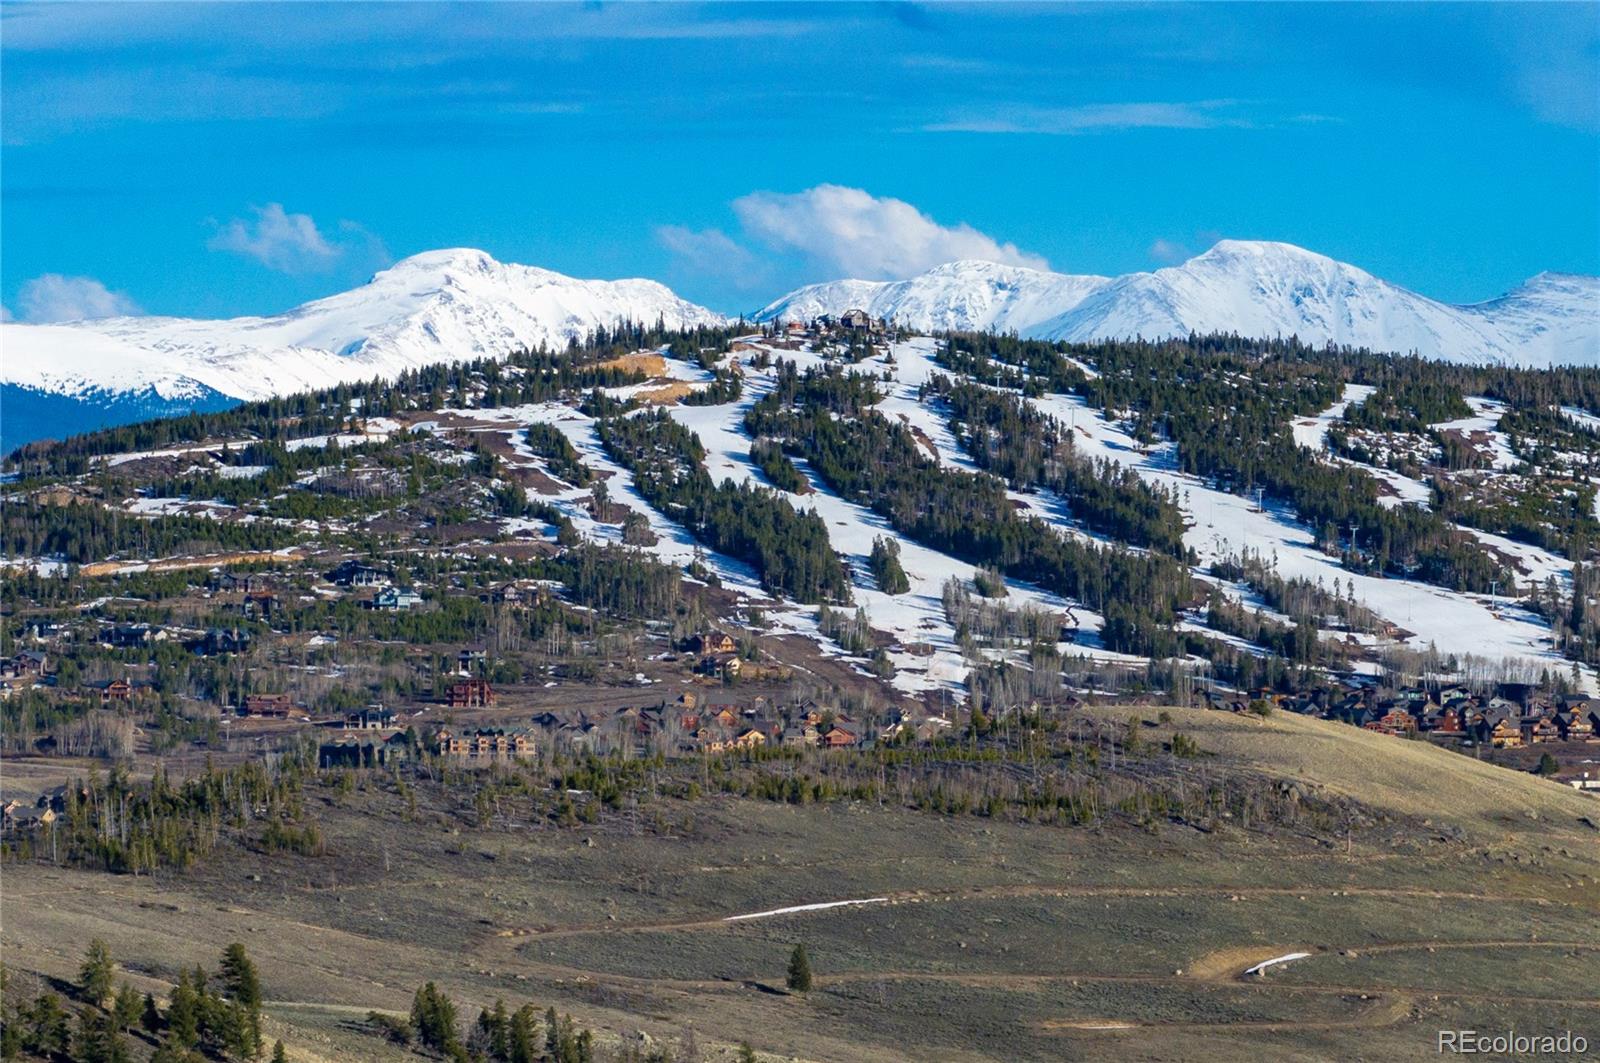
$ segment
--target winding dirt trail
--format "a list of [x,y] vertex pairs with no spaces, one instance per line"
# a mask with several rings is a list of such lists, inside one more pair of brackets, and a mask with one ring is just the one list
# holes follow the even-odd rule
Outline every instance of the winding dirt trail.
[[[551,927],[517,927],[500,930],[495,936],[502,939],[555,938],[591,935],[722,929],[754,917],[804,915],[811,911],[869,904],[901,905],[1041,897],[1076,898],[1175,898],[1254,899],[1272,897],[1334,898],[1351,896],[1425,900],[1456,900],[1489,903],[1510,903],[1557,906],[1568,902],[1506,894],[1396,887],[1223,887],[1219,886],[1150,888],[1097,885],[1075,886],[1017,885],[938,890],[914,889],[884,892],[873,897],[797,903],[789,908],[766,912],[632,923],[604,922]],[[1582,902],[1572,901],[1570,905],[1583,908]]]

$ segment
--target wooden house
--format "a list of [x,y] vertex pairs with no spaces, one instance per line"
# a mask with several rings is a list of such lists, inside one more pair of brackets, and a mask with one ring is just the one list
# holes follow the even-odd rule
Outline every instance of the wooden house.
[[242,704],[243,715],[264,718],[288,718],[294,706],[289,695],[282,693],[260,693],[247,695]]
[[533,736],[524,729],[507,729],[498,728],[439,732],[439,754],[469,763],[526,758],[534,755],[535,747]]
[[1592,742],[1596,740],[1596,730],[1591,718],[1578,707],[1563,710],[1556,715],[1555,720],[1564,741],[1573,741]]
[[836,749],[841,748],[852,748],[858,744],[859,740],[855,733],[841,726],[834,726],[820,736],[820,745],[824,748]]
[[690,639],[690,650],[703,656],[736,652],[737,647],[732,637],[725,633],[713,631],[699,634]]
[[449,707],[487,707],[494,705],[495,695],[489,681],[482,679],[466,679],[454,683],[448,688],[446,699]]

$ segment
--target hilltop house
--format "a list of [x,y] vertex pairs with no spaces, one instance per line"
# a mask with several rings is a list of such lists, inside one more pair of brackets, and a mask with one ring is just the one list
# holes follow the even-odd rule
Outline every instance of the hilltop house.
[[487,707],[494,705],[495,695],[489,681],[482,679],[466,679],[454,683],[447,689],[446,700],[449,707]]

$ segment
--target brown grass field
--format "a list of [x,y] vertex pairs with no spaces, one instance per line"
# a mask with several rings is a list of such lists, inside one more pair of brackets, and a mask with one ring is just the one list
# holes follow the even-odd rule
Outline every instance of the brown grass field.
[[[623,815],[580,829],[478,830],[440,806],[411,819],[381,786],[310,792],[330,853],[313,859],[230,851],[183,875],[135,878],[34,866],[6,866],[1,886],[7,967],[26,976],[70,978],[90,937],[102,937],[136,986],[162,992],[181,966],[212,962],[228,941],[244,941],[263,970],[270,1037],[285,1039],[291,1060],[401,1059],[363,1026],[368,1009],[406,1010],[415,986],[432,978],[451,991],[468,1019],[495,998],[554,1006],[597,1030],[603,1048],[693,1040],[704,1059],[725,1059],[745,1040],[765,1058],[817,1060],[1377,1060],[1434,1058],[1438,1029],[1578,1031],[1600,1046],[1600,800],[1434,748],[1300,717],[1249,718],[1174,709],[1170,716],[1220,766],[1265,774],[1363,801],[1374,824],[1343,839],[1238,830],[1050,828],[862,805],[794,806],[728,799],[673,804],[679,823],[666,833]],[[817,987],[807,996],[782,992],[784,964],[797,941],[809,949]],[[726,917],[846,899],[873,903],[732,921]],[[1246,967],[1293,951],[1311,955],[1247,979]]]

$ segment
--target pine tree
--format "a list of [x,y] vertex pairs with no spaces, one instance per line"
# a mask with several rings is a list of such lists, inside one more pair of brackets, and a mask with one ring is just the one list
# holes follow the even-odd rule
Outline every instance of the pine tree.
[[225,995],[243,1005],[254,1013],[259,1013],[262,997],[262,990],[257,972],[242,943],[233,943],[226,947],[221,966]]
[[271,1059],[271,1063],[287,1063],[286,1050],[284,1044],[280,1039],[275,1042]]
[[526,1004],[515,1012],[511,1019],[510,1048],[509,1056],[511,1063],[537,1063],[539,1054],[537,1035],[537,1022],[533,1006]]
[[112,993],[114,970],[114,965],[107,946],[103,940],[96,938],[91,941],[79,973],[79,987],[84,999],[95,1006],[102,1005]]
[[459,1045],[459,1034],[454,1003],[431,981],[416,991],[411,1016],[411,1023],[416,1032],[418,1040],[425,1046],[450,1055]]
[[123,983],[116,995],[113,1011],[118,1025],[125,1029],[130,1029],[139,1022],[144,1009],[144,1000],[130,984]]
[[787,971],[786,985],[790,990],[806,994],[812,989],[813,978],[806,950],[803,944],[797,944],[792,952]]
[[178,1049],[187,1050],[195,1047],[199,1036],[199,1015],[200,1005],[199,994],[194,987],[188,972],[180,972],[179,979],[172,993],[166,1017],[170,1039]]

